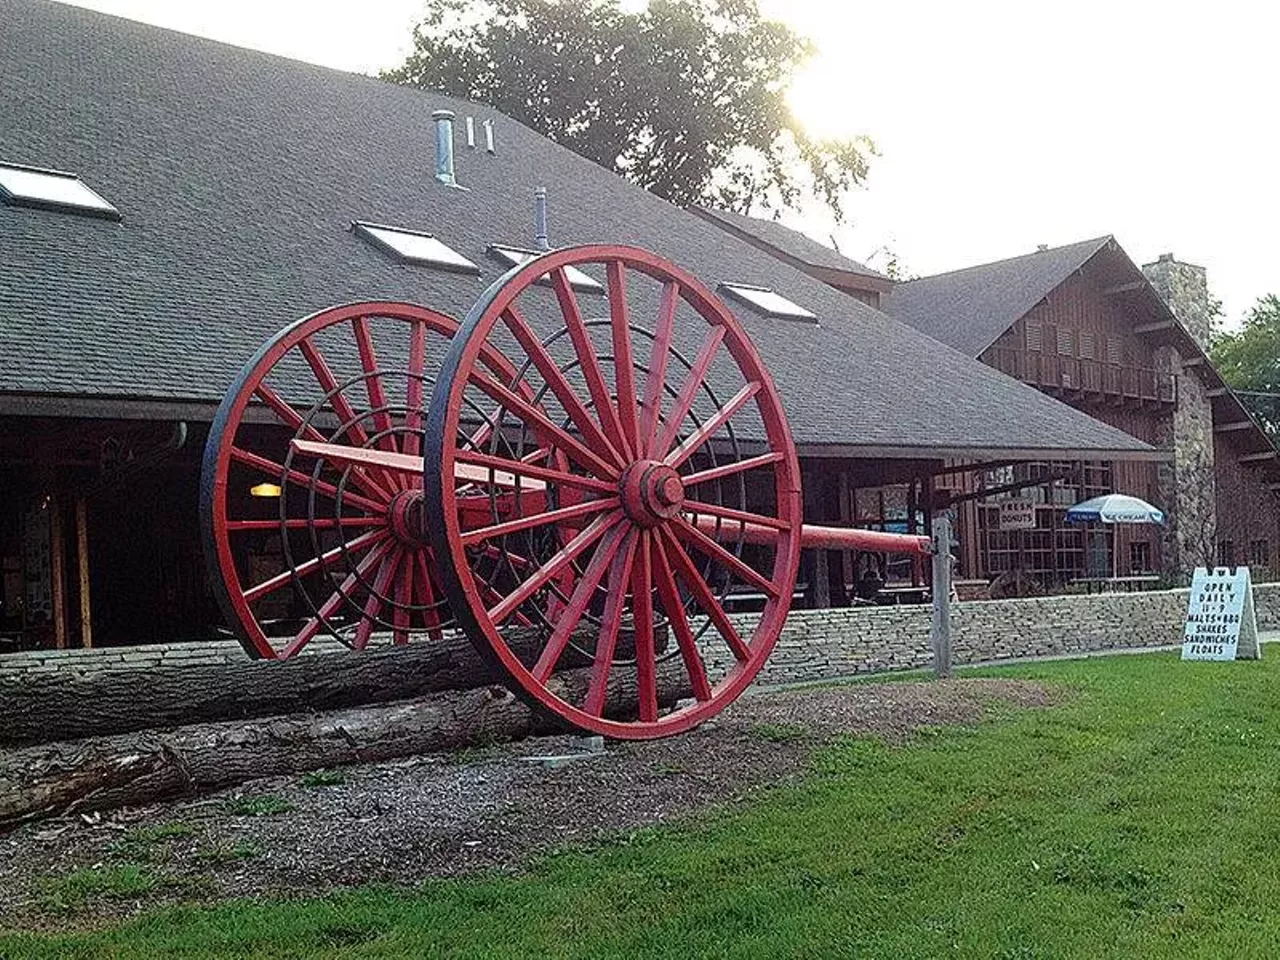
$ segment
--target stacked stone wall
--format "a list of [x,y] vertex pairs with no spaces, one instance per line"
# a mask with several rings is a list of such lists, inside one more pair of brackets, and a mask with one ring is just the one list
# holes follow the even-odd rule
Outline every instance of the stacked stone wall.
[[[955,663],[961,664],[1179,644],[1188,600],[1187,589],[1138,593],[1047,597],[954,604],[952,627]],[[929,629],[932,609],[923,605],[792,611],[758,682],[768,684],[802,682],[925,667],[930,663]],[[147,670],[162,665],[207,670],[229,662],[242,662],[246,654],[233,642],[203,642],[89,650],[23,652],[0,657],[0,703],[5,682],[20,682],[23,676],[63,672],[83,673],[107,670]],[[1280,583],[1255,587],[1256,614],[1260,629],[1280,629]],[[711,675],[720,676],[734,665],[727,649],[712,629],[704,632],[701,642]],[[751,630],[756,617],[741,613],[734,618],[742,632]],[[320,641],[310,655],[321,656],[334,645]]]

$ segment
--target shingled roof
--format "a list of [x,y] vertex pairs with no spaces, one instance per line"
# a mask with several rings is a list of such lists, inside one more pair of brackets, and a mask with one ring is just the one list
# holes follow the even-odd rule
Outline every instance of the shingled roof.
[[803,264],[853,274],[883,281],[887,284],[892,282],[887,276],[859,262],[845,256],[838,251],[776,221],[708,207],[694,207],[695,213],[740,237],[768,247]]
[[1021,317],[1113,239],[1106,236],[901,283],[881,299],[881,309],[970,357],[977,357]]
[[[0,0],[0,103],[0,160],[75,171],[122,212],[121,222],[0,205],[0,331],[0,411],[48,409],[30,398],[54,398],[69,411],[104,409],[106,397],[192,419],[208,415],[242,364],[265,338],[299,316],[333,303],[372,298],[412,300],[460,316],[505,268],[485,253],[489,243],[530,244],[534,188],[549,188],[552,243],[627,242],[650,248],[689,268],[712,288],[727,280],[770,287],[818,315],[812,325],[772,320],[741,309],[741,318],[780,385],[797,442],[816,450],[871,455],[933,456],[1000,451],[1151,455],[1141,442],[995,372],[590,163],[487,107],[255,52],[43,0]],[[354,220],[388,223],[431,232],[481,266],[480,277],[397,263],[349,231]],[[432,178],[432,111],[442,107],[495,124],[496,151],[458,149],[458,176],[466,191],[443,187]]]

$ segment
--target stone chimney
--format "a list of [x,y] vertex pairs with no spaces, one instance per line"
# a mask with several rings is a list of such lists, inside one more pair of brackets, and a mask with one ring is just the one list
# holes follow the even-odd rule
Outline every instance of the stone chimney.
[[[1216,561],[1216,496],[1215,455],[1212,408],[1206,384],[1194,367],[1183,367],[1185,347],[1165,346],[1157,348],[1157,366],[1175,371],[1177,378],[1177,403],[1167,424],[1168,429],[1161,445],[1173,446],[1173,461],[1159,466],[1159,495],[1168,515],[1162,533],[1162,559],[1166,573],[1176,582],[1186,582],[1196,566],[1213,566]],[[1210,307],[1205,268],[1176,260],[1169,252],[1140,269],[1201,349],[1208,351],[1211,324]]]
[[1160,255],[1156,262],[1143,265],[1142,271],[1178,319],[1203,350],[1208,350],[1211,330],[1210,298],[1208,293],[1205,267],[1178,261],[1171,252]]

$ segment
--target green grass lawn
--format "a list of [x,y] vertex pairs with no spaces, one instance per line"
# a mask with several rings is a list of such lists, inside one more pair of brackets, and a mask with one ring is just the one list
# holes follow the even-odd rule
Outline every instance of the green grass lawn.
[[685,828],[644,832],[603,848],[547,856],[521,876],[432,882],[414,891],[362,890],[313,901],[166,910],[105,931],[57,936],[0,935],[0,957],[244,956],[249,957],[737,957],[1018,958],[1080,957],[1259,958],[1280,956],[1280,656],[1259,662],[1182,664],[1168,654],[1118,657],[983,671],[988,674],[1041,679],[1075,691],[1063,705],[1047,710],[1000,710],[979,728],[930,732],[904,748],[852,739],[824,748],[805,783],[768,792],[732,811]]

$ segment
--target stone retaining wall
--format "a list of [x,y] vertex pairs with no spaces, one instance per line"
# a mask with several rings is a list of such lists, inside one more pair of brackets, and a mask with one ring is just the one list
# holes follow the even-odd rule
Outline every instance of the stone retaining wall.
[[[1004,659],[1179,644],[1189,595],[1187,589],[1143,593],[1050,597],[997,601],[974,601],[953,605],[954,662],[961,664]],[[931,612],[927,605],[793,611],[758,682],[783,683],[924,667],[930,664],[929,631]],[[103,670],[146,670],[162,665],[214,666],[227,662],[243,662],[245,654],[233,640],[80,650],[24,652],[0,656],[0,679],[58,672],[84,673]],[[1280,583],[1254,587],[1259,628],[1280,630]],[[711,629],[703,635],[702,645],[711,675],[719,675],[732,664],[727,649]],[[307,649],[318,656],[333,646],[333,641],[318,641]],[[742,631],[751,629],[753,615],[734,615]]]

